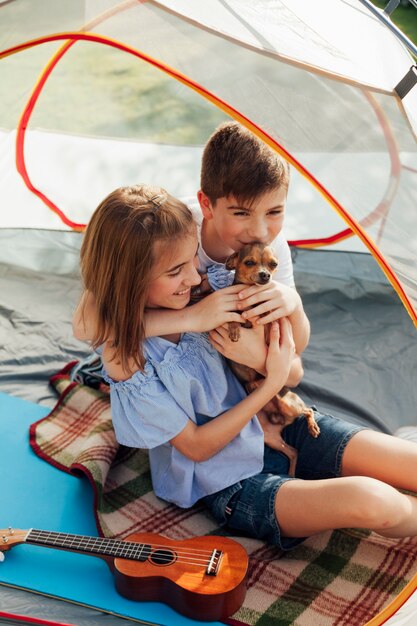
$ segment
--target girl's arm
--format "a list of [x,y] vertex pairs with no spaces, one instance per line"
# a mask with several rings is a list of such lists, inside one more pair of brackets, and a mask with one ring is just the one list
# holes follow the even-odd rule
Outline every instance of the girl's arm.
[[95,299],[91,291],[85,290],[82,295],[79,303],[73,315],[72,322],[72,327],[74,336],[81,341],[91,341],[96,335],[97,323]]
[[266,360],[266,377],[260,386],[231,409],[203,425],[199,426],[190,420],[184,429],[175,437],[171,440],[171,444],[175,447],[184,455],[196,462],[200,462],[208,459],[217,453],[235,438],[244,427],[284,385],[289,373],[291,360],[294,353],[294,345],[290,323],[287,319],[283,319],[279,322],[274,322],[271,327],[270,343]]
[[[185,332],[204,332],[231,321],[240,322],[244,321],[240,314],[236,312],[238,301],[238,293],[245,287],[242,285],[232,285],[211,294],[199,302],[180,310],[163,309],[147,310],[145,318],[145,328],[147,337],[164,335]],[[97,320],[94,295],[86,290],[82,295],[81,299],[74,313],[72,323],[74,336],[81,341],[91,341],[95,336]]]
[[241,323],[244,321],[241,314],[237,312],[238,304],[238,293],[243,289],[245,285],[233,285],[211,293],[199,302],[180,310],[156,309],[152,310],[148,309],[146,313],[145,325],[147,337],[165,335],[178,332],[206,332],[220,325],[233,321]]

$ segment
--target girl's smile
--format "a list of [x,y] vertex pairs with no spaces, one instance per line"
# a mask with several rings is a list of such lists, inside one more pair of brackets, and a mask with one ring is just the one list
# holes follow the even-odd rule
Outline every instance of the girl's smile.
[[183,238],[168,252],[167,245],[156,241],[154,252],[154,256],[159,259],[155,267],[152,275],[146,304],[147,308],[158,308],[181,309],[187,305],[190,299],[191,288],[201,283],[201,278],[197,271],[198,257],[197,259],[198,243],[195,229],[192,234]]

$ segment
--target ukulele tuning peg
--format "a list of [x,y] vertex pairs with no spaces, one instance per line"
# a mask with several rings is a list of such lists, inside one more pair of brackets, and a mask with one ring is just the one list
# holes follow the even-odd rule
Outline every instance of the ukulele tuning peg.
[[13,528],[9,526],[8,528],[10,536],[11,535],[15,534],[14,533],[14,532]]
[[5,560],[5,556],[3,552],[0,551],[0,563],[4,561]]

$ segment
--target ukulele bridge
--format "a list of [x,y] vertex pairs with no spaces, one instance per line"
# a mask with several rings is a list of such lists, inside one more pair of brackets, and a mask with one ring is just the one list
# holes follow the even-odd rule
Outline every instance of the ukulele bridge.
[[223,554],[221,550],[214,549],[209,560],[207,567],[206,574],[212,576],[218,575],[217,574],[219,570],[220,564]]

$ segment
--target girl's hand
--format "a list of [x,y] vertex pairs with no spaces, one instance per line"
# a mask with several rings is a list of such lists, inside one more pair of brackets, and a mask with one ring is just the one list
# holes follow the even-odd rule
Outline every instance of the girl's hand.
[[237,312],[238,306],[238,294],[246,286],[242,285],[233,285],[214,292],[199,302],[187,308],[187,316],[189,316],[189,330],[195,332],[206,332],[232,321],[243,323],[244,321],[240,313]]
[[292,334],[292,328],[288,318],[283,318],[278,322],[276,321],[272,322],[270,330],[270,339],[265,366],[266,372],[265,383],[271,384],[275,388],[277,393],[284,385],[288,378],[290,370],[295,354],[295,346]]
[[300,296],[294,288],[273,281],[265,285],[261,286],[257,285],[252,286],[243,290],[239,294],[239,310],[243,310],[247,307],[254,307],[242,313],[243,318],[252,320],[253,317],[263,316],[259,318],[258,324],[263,325],[278,319],[292,315],[296,309],[302,307]]
[[265,374],[265,364],[267,353],[267,345],[265,339],[264,327],[258,325],[248,329],[241,326],[239,342],[230,341],[227,324],[213,330],[209,334],[209,339],[212,346],[226,358],[230,359],[238,363],[251,367],[263,375]]

